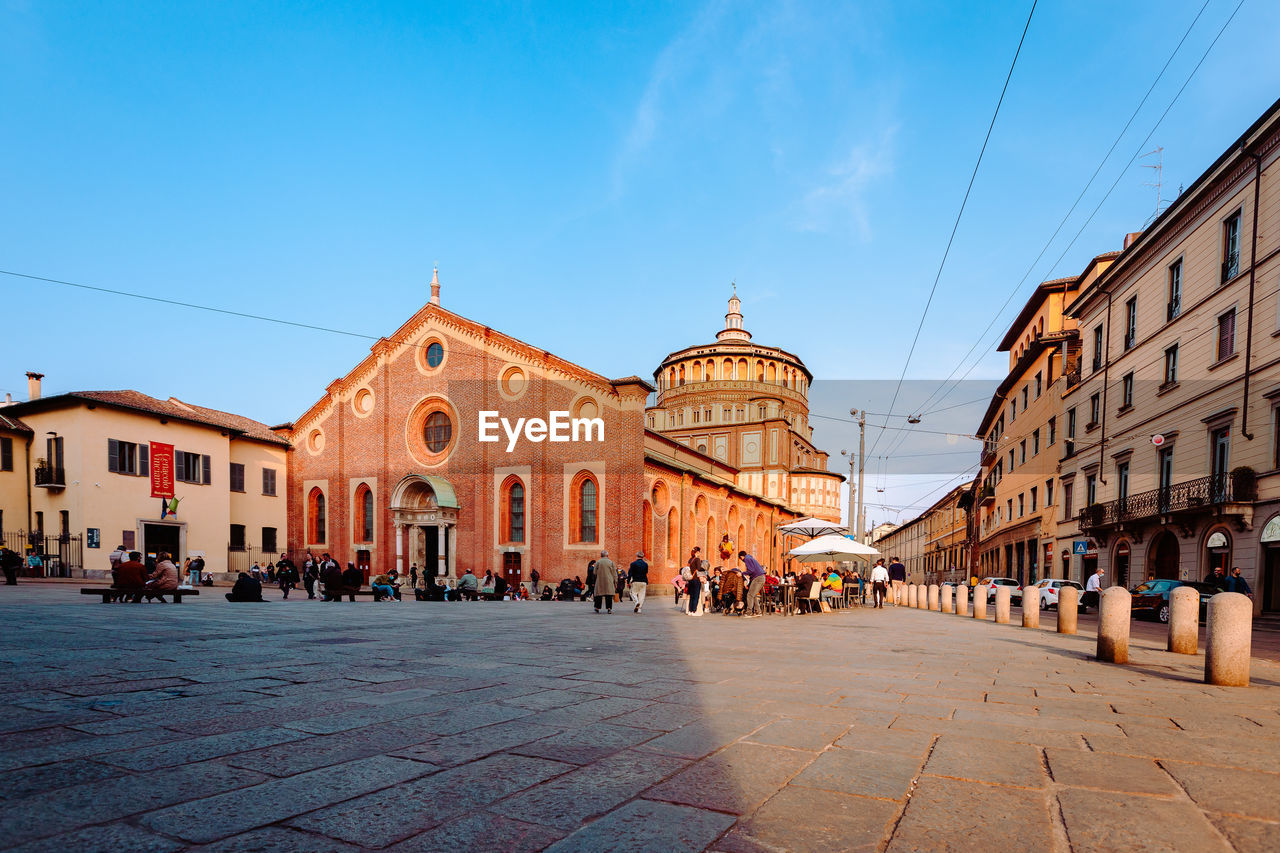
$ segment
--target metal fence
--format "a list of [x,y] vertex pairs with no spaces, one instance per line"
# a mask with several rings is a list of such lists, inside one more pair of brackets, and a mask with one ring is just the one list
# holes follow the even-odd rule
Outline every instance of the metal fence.
[[[45,535],[39,531],[32,533],[20,529],[16,531],[4,531],[0,536],[4,546],[23,556],[22,577],[71,577],[72,570],[83,570],[83,538],[79,535]],[[28,565],[28,558],[33,553],[39,557],[40,566],[34,569]]]
[[279,557],[281,551],[266,551],[260,547],[247,544],[243,546],[228,546],[226,569],[228,573],[235,574],[241,572],[248,572],[252,565],[256,562],[261,566],[268,562],[274,563]]

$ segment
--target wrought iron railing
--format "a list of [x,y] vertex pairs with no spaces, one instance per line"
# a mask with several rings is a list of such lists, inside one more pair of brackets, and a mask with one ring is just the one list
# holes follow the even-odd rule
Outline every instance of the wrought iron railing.
[[1238,499],[1251,500],[1252,496],[1245,493],[1237,496],[1233,478],[1225,473],[1205,477],[1139,493],[1105,503],[1087,506],[1079,512],[1078,520],[1082,528],[1097,528],[1183,511],[1229,503]]
[[61,467],[55,467],[54,466],[36,466],[34,473],[34,482],[36,486],[49,486],[54,485],[61,486],[65,486],[65,469]]

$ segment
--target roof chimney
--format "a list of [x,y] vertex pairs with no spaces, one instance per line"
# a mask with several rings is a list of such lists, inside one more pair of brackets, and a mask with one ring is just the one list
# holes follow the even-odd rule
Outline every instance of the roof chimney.
[[40,399],[41,395],[41,384],[44,374],[33,372],[27,372],[26,374],[28,381],[28,399],[32,401]]
[[438,268],[433,268],[433,277],[430,284],[431,288],[430,304],[440,305],[440,284],[438,278]]
[[1142,236],[1144,232],[1131,232],[1126,234],[1123,244],[1123,248],[1127,249]]

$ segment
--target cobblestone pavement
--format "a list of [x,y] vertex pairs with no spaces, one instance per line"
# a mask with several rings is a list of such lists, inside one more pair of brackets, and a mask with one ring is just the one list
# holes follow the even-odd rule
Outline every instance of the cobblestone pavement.
[[1203,658],[1176,657],[1138,637],[1127,667],[1092,662],[1092,640],[904,608],[763,619],[687,618],[652,598],[645,612],[596,616],[586,604],[532,603],[445,604],[278,602],[237,606],[209,596],[179,605],[101,605],[62,585],[0,587],[3,715],[0,719],[0,848],[55,851],[644,850],[663,851],[898,850],[1276,850],[1280,831],[1280,665],[1255,659],[1251,689],[1212,688],[1201,683]]

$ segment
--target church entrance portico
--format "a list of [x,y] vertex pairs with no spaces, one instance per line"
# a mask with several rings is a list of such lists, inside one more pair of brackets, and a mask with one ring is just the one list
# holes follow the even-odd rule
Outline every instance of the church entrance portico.
[[456,578],[455,556],[456,546],[456,529],[459,508],[454,490],[446,479],[436,476],[409,475],[402,479],[393,490],[390,510],[395,529],[396,569],[403,576],[412,564],[419,566],[422,575],[440,578]]

